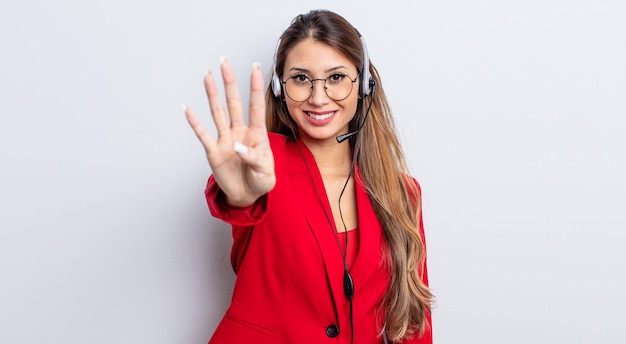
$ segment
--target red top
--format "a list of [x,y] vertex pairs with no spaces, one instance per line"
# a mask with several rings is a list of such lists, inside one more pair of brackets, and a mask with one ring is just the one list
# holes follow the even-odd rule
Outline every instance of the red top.
[[[358,255],[359,241],[358,228],[356,228],[345,232],[338,232],[338,236],[343,250],[346,254],[346,259],[348,267],[351,268]],[[346,250],[346,235],[348,240],[348,248],[347,253]]]

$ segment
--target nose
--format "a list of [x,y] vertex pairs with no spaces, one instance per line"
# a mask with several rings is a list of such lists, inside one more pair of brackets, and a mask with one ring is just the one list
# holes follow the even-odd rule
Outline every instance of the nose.
[[316,79],[312,81],[312,90],[311,95],[308,100],[309,103],[315,105],[323,105],[328,103],[330,99],[327,94],[325,84],[325,79]]

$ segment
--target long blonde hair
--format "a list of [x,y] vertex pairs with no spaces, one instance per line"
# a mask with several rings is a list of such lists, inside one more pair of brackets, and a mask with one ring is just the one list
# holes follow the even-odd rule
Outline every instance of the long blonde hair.
[[[370,62],[370,73],[377,86],[373,96],[370,114],[359,135],[350,139],[351,147],[358,147],[356,160],[366,189],[377,216],[383,227],[386,246],[384,250],[386,262],[391,275],[390,285],[383,300],[384,318],[381,330],[391,342],[400,342],[417,334],[422,334],[428,325],[427,316],[430,311],[432,296],[421,275],[425,270],[425,246],[420,230],[421,208],[419,191],[416,184],[410,177],[402,149],[398,139],[392,115],[376,68]],[[361,71],[364,64],[364,49],[357,31],[342,17],[330,11],[317,10],[297,16],[283,34],[275,55],[275,70],[280,79],[287,54],[298,43],[309,37],[333,47],[350,59]],[[269,131],[292,136],[292,131],[297,132],[297,127],[280,98],[275,97],[270,83],[266,93],[267,125]],[[365,113],[363,98],[359,103],[356,114],[349,125],[349,131],[354,131],[363,120]]]

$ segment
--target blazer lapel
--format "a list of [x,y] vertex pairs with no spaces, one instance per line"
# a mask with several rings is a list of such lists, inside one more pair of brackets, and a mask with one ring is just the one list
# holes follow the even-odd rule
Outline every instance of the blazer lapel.
[[383,229],[377,217],[369,197],[362,182],[358,167],[355,171],[355,183],[358,217],[358,226],[360,241],[359,251],[350,271],[354,280],[355,285],[355,289],[358,293],[359,286],[364,284],[372,276],[375,271],[379,271],[382,263],[383,241]]
[[287,147],[289,158],[288,164],[290,180],[298,199],[303,200],[300,205],[308,224],[309,229],[313,235],[321,253],[328,282],[331,288],[336,310],[344,302],[345,298],[343,288],[343,258],[336,237],[333,233],[336,229],[321,176],[314,159],[311,153],[302,142],[289,141]]

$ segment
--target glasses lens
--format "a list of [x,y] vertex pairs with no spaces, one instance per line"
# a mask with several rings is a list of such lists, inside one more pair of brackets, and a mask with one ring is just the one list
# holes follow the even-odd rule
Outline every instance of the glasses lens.
[[[328,97],[336,101],[341,101],[348,97],[351,93],[354,81],[348,76],[343,74],[334,74],[325,79],[315,79],[314,81],[320,81],[324,82],[325,91]],[[299,75],[290,78],[285,81],[285,92],[289,98],[295,101],[300,102],[306,101],[311,95],[313,91],[313,81],[307,77],[303,75]]]
[[285,91],[289,98],[293,100],[298,102],[302,102],[308,99],[312,92],[312,84],[311,80],[307,77],[302,75],[298,75],[290,78],[286,80],[285,85]]
[[353,82],[347,75],[339,74],[334,74],[326,79],[326,92],[329,97],[330,98],[336,101],[340,101],[343,100],[349,96],[352,90]]

